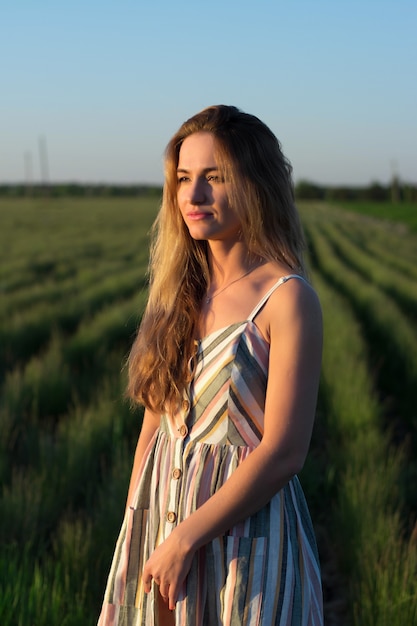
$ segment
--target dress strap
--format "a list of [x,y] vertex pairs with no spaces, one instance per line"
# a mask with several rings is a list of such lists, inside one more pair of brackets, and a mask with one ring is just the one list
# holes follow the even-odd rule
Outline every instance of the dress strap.
[[306,281],[301,275],[295,274],[290,274],[280,278],[270,289],[262,298],[261,300],[255,307],[247,319],[251,322],[265,304],[273,292],[282,284],[293,278],[297,278]]

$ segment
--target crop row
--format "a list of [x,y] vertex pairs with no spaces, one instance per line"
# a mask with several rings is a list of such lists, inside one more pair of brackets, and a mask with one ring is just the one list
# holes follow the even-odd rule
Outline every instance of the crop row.
[[[415,323],[413,319],[417,304],[403,290],[400,297],[398,289],[394,297],[389,291],[383,273],[374,272],[374,281],[363,275],[363,269],[358,273],[357,268],[359,255],[356,250],[346,251],[349,246],[347,242],[343,244],[335,229],[322,223],[318,225],[306,224],[312,258],[320,272],[334,288],[348,299],[362,325],[367,339],[369,354],[369,367],[375,374],[381,399],[386,402],[391,414],[395,414],[399,427],[401,423],[416,431],[416,415],[413,400],[417,379],[417,335]],[[344,246],[343,255],[339,254],[342,246]],[[398,286],[402,279],[401,274],[398,278]]]
[[[313,444],[319,459],[317,474],[327,477],[322,483],[326,514],[323,521],[329,534],[318,532],[324,557],[324,580],[329,566],[332,580],[328,585],[328,620],[335,624],[379,625],[415,623],[417,619],[417,551],[412,532],[416,511],[416,494],[415,481],[410,480],[416,473],[414,454],[403,444],[407,436],[416,443],[416,425],[413,397],[416,381],[417,338],[412,320],[417,301],[414,285],[407,283],[403,273],[385,261],[381,269],[381,260],[358,242],[356,229],[361,222],[336,211],[310,210],[304,213],[314,280],[322,301],[325,324],[325,346],[319,404],[319,417]],[[372,228],[366,233],[360,235],[367,241],[372,238]],[[407,266],[406,256],[401,260]],[[317,511],[320,520],[320,506]]]
[[55,206],[37,207],[24,206],[4,208],[5,223],[17,230],[16,247],[10,245],[10,232],[3,232],[0,318],[1,393],[0,406],[0,537],[0,622],[6,625],[92,624],[96,618],[116,534],[123,508],[134,447],[140,430],[141,411],[134,412],[124,398],[125,376],[123,365],[146,298],[145,279],[148,231],[156,208],[125,203],[116,208],[85,203],[72,209]]
[[47,202],[41,205],[28,201],[1,201],[0,208],[2,222],[1,243],[0,286],[2,293],[8,293],[20,288],[30,288],[33,284],[53,280],[60,281],[72,276],[77,276],[81,266],[84,272],[120,260],[127,263],[141,254],[145,260],[147,246],[145,240],[156,209],[155,201],[151,202],[140,199],[125,201],[119,204],[108,200],[94,201],[88,200]]
[[334,253],[347,266],[362,276],[368,282],[377,286],[390,299],[395,302],[412,324],[412,328],[417,332],[413,322],[417,316],[417,281],[412,277],[401,273],[375,258],[367,252],[363,251],[359,246],[352,243],[348,233],[342,231],[334,225],[327,224],[320,230],[331,243]]
[[[2,302],[0,306],[0,474],[0,537],[0,622],[6,625],[86,626],[96,620],[125,499],[134,448],[140,428],[141,411],[133,411],[123,397],[126,372],[122,368],[146,298],[145,277],[148,232],[156,207],[139,201],[62,201],[36,206],[23,202],[13,207],[0,206],[7,227],[0,236]],[[313,280],[322,301],[325,326],[323,373],[312,448],[301,477],[316,525],[323,570],[327,626],[362,625],[394,626],[417,622],[417,550],[410,538],[415,515],[417,428],[413,398],[416,383],[415,274],[412,253],[416,238],[399,229],[386,229],[379,222],[313,205],[302,213],[308,238]],[[12,242],[11,231],[17,232],[16,248]]]

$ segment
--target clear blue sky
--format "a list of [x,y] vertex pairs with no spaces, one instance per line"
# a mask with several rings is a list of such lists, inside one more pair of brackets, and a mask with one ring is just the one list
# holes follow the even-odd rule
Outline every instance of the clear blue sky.
[[403,180],[417,183],[417,0],[204,0],[53,0],[0,0],[0,181],[40,180],[39,144],[47,147],[50,181],[161,183],[162,179],[162,153],[169,138],[184,120],[209,104],[233,104],[261,118],[274,130],[294,168],[294,177],[324,184],[367,184],[372,181],[389,182],[394,169]]

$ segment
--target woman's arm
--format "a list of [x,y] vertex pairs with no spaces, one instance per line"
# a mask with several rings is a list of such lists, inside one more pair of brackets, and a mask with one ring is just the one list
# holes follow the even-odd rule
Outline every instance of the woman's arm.
[[266,400],[264,433],[261,443],[241,464],[221,488],[203,505],[174,529],[170,536],[151,556],[144,569],[145,590],[149,590],[152,577],[160,580],[160,591],[163,596],[169,597],[170,608],[174,607],[182,583],[190,568],[193,555],[197,549],[262,508],[302,468],[309,446],[315,413],[320,372],[322,341],[322,323],[320,306],[313,290],[301,281],[294,280],[285,284],[272,295],[265,308],[264,317],[268,315],[271,346]]
[[156,431],[160,424],[160,415],[153,413],[147,409],[145,409],[141,431],[139,436],[134,458],[134,460],[127,497],[126,508],[129,506],[132,500],[139,476],[142,462],[146,450]]

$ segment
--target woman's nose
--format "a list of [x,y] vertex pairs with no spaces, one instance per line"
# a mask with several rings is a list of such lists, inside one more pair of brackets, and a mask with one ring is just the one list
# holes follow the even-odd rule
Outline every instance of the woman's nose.
[[200,179],[196,179],[190,184],[189,189],[189,200],[191,204],[202,204],[206,199],[205,182]]

